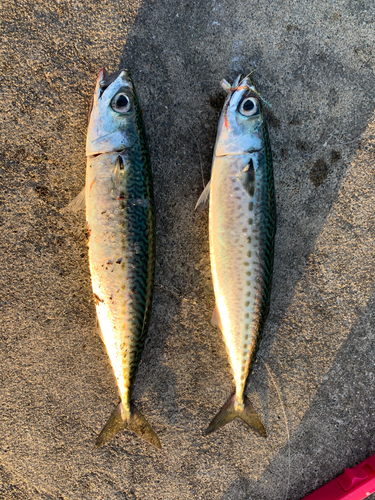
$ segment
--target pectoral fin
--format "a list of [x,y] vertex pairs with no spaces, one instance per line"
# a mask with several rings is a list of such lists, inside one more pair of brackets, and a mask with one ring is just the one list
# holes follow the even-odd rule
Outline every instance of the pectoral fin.
[[251,197],[253,197],[255,192],[255,187],[256,183],[255,172],[253,161],[251,158],[249,162],[243,171],[242,181],[245,189],[250,196]]
[[130,167],[130,163],[129,159],[126,155],[122,153],[117,157],[115,165],[114,174],[114,182],[117,188],[121,188],[122,184],[127,173]]
[[65,207],[61,210],[64,211],[70,210],[74,212],[78,212],[80,210],[84,210],[85,208],[85,186],[80,193]]

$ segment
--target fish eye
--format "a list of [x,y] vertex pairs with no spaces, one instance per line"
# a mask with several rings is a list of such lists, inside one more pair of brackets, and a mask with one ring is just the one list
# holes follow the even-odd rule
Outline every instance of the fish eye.
[[125,94],[125,93],[121,92],[114,96],[114,97],[111,102],[111,106],[114,111],[118,113],[124,113],[128,112],[131,106],[131,102],[129,97]]
[[243,100],[240,106],[239,111],[242,115],[247,116],[252,116],[258,113],[259,109],[259,102],[256,98],[252,97],[250,97]]

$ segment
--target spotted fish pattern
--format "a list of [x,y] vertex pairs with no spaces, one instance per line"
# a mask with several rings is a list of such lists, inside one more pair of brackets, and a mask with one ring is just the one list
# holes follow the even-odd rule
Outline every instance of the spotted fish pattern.
[[210,187],[209,232],[211,265],[216,304],[212,322],[222,329],[236,386],[235,393],[213,420],[205,432],[209,433],[238,417],[261,434],[266,435],[264,427],[252,404],[244,394],[247,381],[257,350],[269,308],[273,265],[275,225],[275,199],[271,148],[261,98],[248,77],[241,81],[239,77],[232,86],[224,82],[228,94],[220,120],[214,154]]
[[89,122],[87,142],[86,207],[86,216],[89,234],[89,263],[98,320],[102,336],[117,380],[121,401],[102,430],[96,442],[97,446],[102,445],[123,428],[128,428],[139,434],[147,441],[160,448],[160,442],[155,432],[131,400],[133,382],[143,349],[151,313],[155,260],[155,223],[151,167],[141,110],[132,80],[128,71],[122,71],[108,76],[102,69],[98,77]]

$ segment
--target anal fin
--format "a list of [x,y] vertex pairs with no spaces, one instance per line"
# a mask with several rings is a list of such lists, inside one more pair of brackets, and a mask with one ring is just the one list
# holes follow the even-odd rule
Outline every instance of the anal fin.
[[211,320],[211,324],[220,328],[221,331],[223,331],[223,329],[220,315],[219,310],[217,304],[215,304],[215,308],[214,308]]
[[103,343],[104,345],[105,343],[104,337],[102,331],[98,318],[97,319],[97,332]]

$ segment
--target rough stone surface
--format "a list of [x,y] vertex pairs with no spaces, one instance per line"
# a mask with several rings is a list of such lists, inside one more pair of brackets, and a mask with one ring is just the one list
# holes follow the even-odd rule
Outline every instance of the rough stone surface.
[[[232,500],[299,499],[375,452],[374,315],[375,222],[374,13],[374,0],[183,1],[159,0],[5,1],[1,2],[0,86],[1,122],[0,207],[1,228],[0,249],[0,499],[11,500]],[[111,70],[130,68],[143,106],[153,164],[157,217],[157,268],[153,318],[135,385],[134,399],[160,435],[164,449],[159,452],[126,431],[102,449],[93,451],[93,441],[119,399],[107,356],[98,336],[88,266],[83,214],[71,215],[61,210],[83,187],[85,171],[84,151],[87,116],[97,72],[102,65]],[[210,174],[210,162],[223,95],[218,81],[253,71],[254,81],[273,109],[268,113],[274,159],[278,220],[272,304],[256,364],[247,391],[264,420],[269,436],[260,439],[238,420],[207,438],[201,432],[234,389],[221,333],[209,324],[214,301],[209,266],[207,213],[193,213],[196,201]]]

